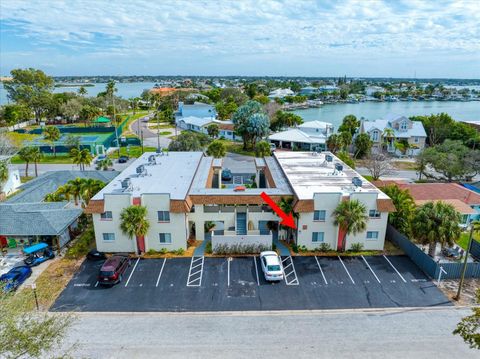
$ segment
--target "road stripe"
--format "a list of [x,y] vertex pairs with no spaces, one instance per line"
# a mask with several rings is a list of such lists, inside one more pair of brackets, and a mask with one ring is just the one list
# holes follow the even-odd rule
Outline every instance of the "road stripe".
[[256,260],[256,256],[253,257],[253,258],[255,266],[256,273],[257,283],[258,287],[260,285],[259,282],[259,277],[257,264]]
[[346,267],[340,256],[337,256],[339,259],[346,272],[353,284],[355,284],[355,283],[349,272]]
[[[289,256],[282,260],[282,264],[289,259],[290,259],[290,264],[283,268],[284,276],[284,280],[286,285],[299,285],[299,281],[296,273],[294,264],[293,263],[293,258],[290,256]],[[292,268],[292,270],[288,273],[285,272],[285,269],[291,266]],[[288,281],[288,277],[293,274],[294,277],[295,278],[290,281]]]
[[[198,258],[192,257],[192,258],[189,270],[186,287],[196,287],[201,286],[201,282],[203,274],[204,256],[200,257],[196,257]],[[198,274],[199,272],[200,274],[201,275],[197,278],[191,278]],[[193,272],[193,269],[199,267],[201,268],[197,271]],[[194,263],[198,263],[196,262],[200,261],[200,263],[194,265]]]
[[317,257],[316,255],[315,258],[315,259],[317,263],[319,269],[321,273],[325,283],[326,284],[328,285],[328,283],[322,269]]
[[125,287],[127,287],[130,280],[135,270],[140,259],[141,258],[138,258],[135,264],[133,270],[132,268],[132,272],[131,272],[127,281],[125,284]]
[[400,277],[402,280],[402,281],[406,283],[407,281],[405,279],[396,268],[391,262],[384,254],[383,256],[390,265],[396,272]]
[[157,277],[156,287],[158,287],[161,276],[166,262],[167,257],[166,259],[165,257],[160,271],[159,274],[158,279]]
[[381,282],[369,264],[363,255],[361,256],[364,261],[372,273],[375,277],[378,282],[378,283],[382,283]]
[[99,283],[98,281],[95,283],[95,287],[97,287]]

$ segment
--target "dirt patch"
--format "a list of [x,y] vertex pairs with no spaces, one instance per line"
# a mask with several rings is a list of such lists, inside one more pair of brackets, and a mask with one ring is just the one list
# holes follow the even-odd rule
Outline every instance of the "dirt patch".
[[476,304],[476,291],[480,289],[480,279],[465,279],[462,290],[461,297],[459,301],[453,300],[454,296],[456,296],[459,284],[459,280],[442,280],[439,289],[456,305],[463,306],[467,305],[467,306]]

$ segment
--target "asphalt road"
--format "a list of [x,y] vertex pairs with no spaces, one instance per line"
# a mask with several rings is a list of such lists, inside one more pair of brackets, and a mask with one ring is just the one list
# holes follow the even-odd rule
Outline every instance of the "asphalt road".
[[299,310],[365,308],[446,306],[452,305],[433,283],[405,256],[366,256],[362,257],[289,257],[283,257],[285,277],[281,282],[269,283],[264,280],[259,257],[213,258],[202,258],[145,259],[135,260],[123,275],[123,281],[112,287],[104,287],[97,284],[97,276],[102,262],[85,261],[52,307],[53,311],[126,312],[152,312],[156,311],[173,312],[284,310]]
[[139,313],[78,313],[76,322],[63,342],[65,348],[77,344],[73,356],[77,358],[276,358],[380,358],[423,358],[427,359],[478,358],[478,351],[472,350],[458,337],[451,334],[460,318],[469,314],[471,310],[450,308],[437,309],[411,309],[371,311],[292,312],[272,313],[199,313],[195,314]]

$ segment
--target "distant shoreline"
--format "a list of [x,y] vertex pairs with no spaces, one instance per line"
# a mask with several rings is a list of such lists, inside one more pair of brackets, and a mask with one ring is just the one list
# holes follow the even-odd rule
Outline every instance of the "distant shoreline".
[[95,87],[95,84],[89,83],[81,84],[71,83],[73,84],[67,83],[59,83],[54,85],[56,87]]

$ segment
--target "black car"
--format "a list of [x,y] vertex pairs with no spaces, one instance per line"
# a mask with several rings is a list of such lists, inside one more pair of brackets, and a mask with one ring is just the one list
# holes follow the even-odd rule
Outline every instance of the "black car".
[[118,163],[127,163],[129,159],[129,157],[127,156],[120,156],[118,160]]
[[105,260],[106,258],[105,254],[102,252],[97,251],[99,250],[93,249],[89,251],[87,255],[87,259],[92,260]]
[[232,174],[230,170],[228,169],[224,169],[223,171],[222,169],[222,173],[221,177],[222,181],[231,181],[232,179]]

